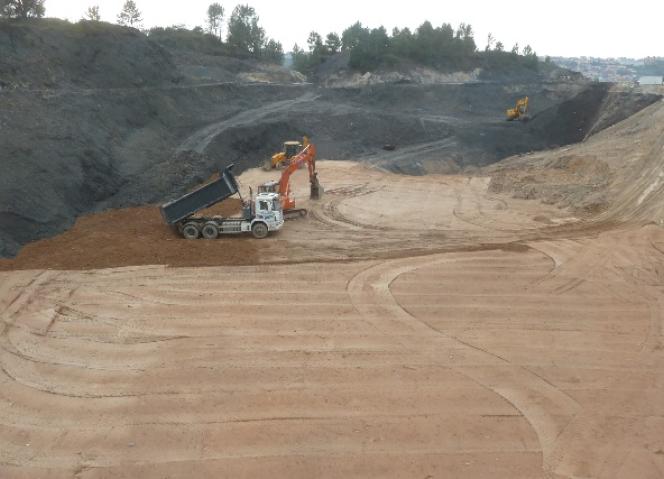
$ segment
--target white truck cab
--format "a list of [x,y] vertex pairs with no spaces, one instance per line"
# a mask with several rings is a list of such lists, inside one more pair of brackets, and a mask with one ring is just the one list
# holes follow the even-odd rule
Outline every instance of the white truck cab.
[[258,222],[265,222],[269,232],[280,230],[284,224],[284,217],[278,193],[260,193],[255,197],[254,210],[254,214],[251,220],[251,226],[250,231],[254,231],[254,225]]

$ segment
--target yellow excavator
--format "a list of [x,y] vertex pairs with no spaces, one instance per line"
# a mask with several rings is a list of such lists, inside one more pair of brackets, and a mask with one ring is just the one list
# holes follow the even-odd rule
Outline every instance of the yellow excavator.
[[273,155],[270,160],[265,161],[264,170],[268,171],[274,169],[287,167],[290,163],[290,160],[304,150],[310,143],[309,138],[305,136],[302,142],[298,141],[288,141],[284,142],[282,151]]
[[529,103],[529,99],[527,96],[517,100],[515,107],[506,110],[507,121],[515,121],[513,120],[528,121],[530,118],[528,113]]

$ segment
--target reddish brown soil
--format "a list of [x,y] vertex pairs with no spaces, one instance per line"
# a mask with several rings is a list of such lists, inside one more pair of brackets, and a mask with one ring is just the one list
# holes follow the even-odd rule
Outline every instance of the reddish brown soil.
[[[180,237],[176,231],[165,224],[156,205],[118,210],[113,210],[81,217],[70,230],[56,237],[35,242],[26,246],[14,260],[0,260],[0,270],[53,269],[80,270],[143,265],[195,266],[209,266],[255,264],[257,260],[257,243],[252,237],[243,235],[223,237],[215,241],[187,241]],[[228,216],[237,214],[240,209],[240,200],[230,199],[204,213]]]

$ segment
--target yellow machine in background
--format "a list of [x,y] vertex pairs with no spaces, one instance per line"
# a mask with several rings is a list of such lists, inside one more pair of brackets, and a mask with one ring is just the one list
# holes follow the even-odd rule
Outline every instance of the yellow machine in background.
[[507,120],[512,121],[516,120],[527,121],[529,120],[528,110],[529,106],[529,97],[523,97],[525,98],[518,99],[514,108],[506,109]]
[[285,141],[283,147],[283,151],[272,156],[271,160],[266,161],[264,169],[268,170],[287,167],[289,164],[291,159],[304,150],[310,143],[308,137],[305,136],[302,142],[296,141]]

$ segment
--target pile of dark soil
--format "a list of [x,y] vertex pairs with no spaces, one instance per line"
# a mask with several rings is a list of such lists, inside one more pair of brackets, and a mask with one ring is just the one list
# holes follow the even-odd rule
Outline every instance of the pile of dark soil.
[[[166,265],[176,267],[256,264],[258,255],[258,241],[246,235],[232,235],[213,241],[198,240],[190,241],[181,238],[176,231],[165,224],[156,206],[141,207],[108,211],[81,217],[71,229],[61,235],[32,243],[23,248],[15,260],[0,259],[0,270],[44,269],[81,270],[144,265]],[[204,213],[228,216],[239,214],[240,202],[236,199],[229,199]]]
[[164,49],[137,30],[100,22],[81,22],[74,24],[61,20],[49,19],[23,21],[0,19],[0,82],[4,88],[121,88],[163,85],[177,81],[178,75],[170,54]]
[[609,92],[610,84],[592,84],[577,95],[533,116],[532,120],[528,124],[528,130],[542,138],[551,146],[559,146],[582,141],[593,126],[605,99]]
[[620,91],[615,92],[611,91],[606,97],[600,109],[592,127],[588,132],[587,137],[593,135],[633,115],[663,98],[659,95],[650,93],[637,93],[629,91],[622,92]]
[[213,55],[182,49],[167,48],[171,54],[180,74],[190,83],[253,81],[261,82],[296,83],[304,80],[304,76],[296,72],[280,66],[251,59],[234,58],[229,56]]

